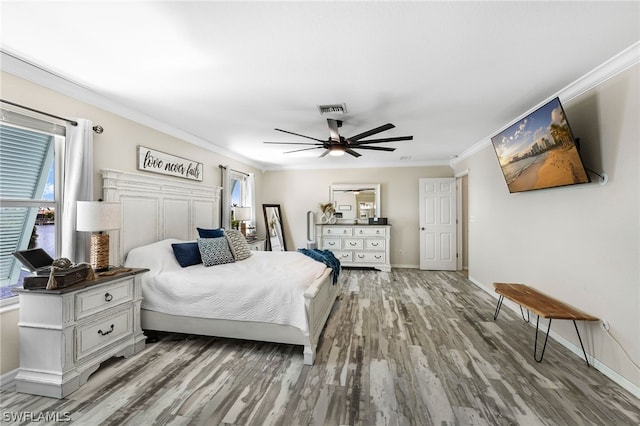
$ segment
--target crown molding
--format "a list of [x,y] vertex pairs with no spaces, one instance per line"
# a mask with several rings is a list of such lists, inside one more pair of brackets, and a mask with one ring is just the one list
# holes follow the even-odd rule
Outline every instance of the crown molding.
[[112,113],[200,147],[261,170],[265,170],[265,165],[258,163],[239,154],[226,149],[182,130],[176,128],[136,110],[129,108],[102,95],[87,89],[78,83],[59,75],[54,72],[20,57],[4,49],[0,49],[0,69],[6,72],[64,95]]
[[[640,41],[637,41],[629,47],[605,62],[568,85],[556,93],[530,109],[512,122],[516,122],[519,119],[529,114],[555,97],[559,97],[562,103],[566,103],[580,96],[604,83],[604,82],[621,73],[640,62]],[[461,153],[455,158],[450,161],[449,165],[453,167],[459,162],[473,155],[491,144],[491,137],[509,124],[509,122],[492,134],[479,141]]]

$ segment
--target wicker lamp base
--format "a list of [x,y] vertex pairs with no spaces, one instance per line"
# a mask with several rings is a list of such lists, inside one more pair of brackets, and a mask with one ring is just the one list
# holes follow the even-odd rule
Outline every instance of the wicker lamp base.
[[89,261],[95,272],[100,272],[107,271],[109,267],[109,233],[91,233],[91,240]]

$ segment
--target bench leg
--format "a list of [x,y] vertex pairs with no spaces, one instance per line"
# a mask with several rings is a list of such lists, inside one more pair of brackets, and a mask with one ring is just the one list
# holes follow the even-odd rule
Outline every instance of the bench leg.
[[503,299],[504,301],[504,296],[500,295],[498,301],[495,312],[493,317],[494,321],[496,320],[499,314],[502,305]]
[[572,320],[577,333],[580,344],[588,367],[590,366],[586,352],[582,342],[580,334],[575,320]]
[[538,338],[539,322],[540,316],[537,316],[536,325],[536,330],[534,346],[534,357],[535,361],[539,363],[542,361],[546,347],[547,342],[549,335],[550,328],[552,320],[550,318],[549,321],[548,326],[544,343],[539,360],[537,357],[537,346]]
[[530,321],[530,312],[527,308],[527,318],[525,319],[523,310],[521,304],[520,307],[521,315],[523,319],[526,323],[529,323]]

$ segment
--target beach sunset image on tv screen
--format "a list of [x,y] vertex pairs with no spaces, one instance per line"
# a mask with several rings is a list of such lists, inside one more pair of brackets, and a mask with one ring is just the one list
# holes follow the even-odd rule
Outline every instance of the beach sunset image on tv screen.
[[500,165],[509,189],[510,193],[584,183],[590,181],[581,159],[559,98],[555,98],[551,101],[509,127],[492,138],[492,143],[498,157]]

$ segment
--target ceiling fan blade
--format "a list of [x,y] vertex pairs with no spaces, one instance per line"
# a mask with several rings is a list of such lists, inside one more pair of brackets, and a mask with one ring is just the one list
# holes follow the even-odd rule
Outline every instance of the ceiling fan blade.
[[354,149],[365,149],[381,151],[386,151],[391,152],[396,150],[396,148],[385,147],[369,146],[362,145],[360,146],[354,147]]
[[353,150],[346,147],[345,152],[357,158],[361,156],[362,155]]
[[329,155],[330,149],[326,149],[319,157],[321,158],[327,155],[328,153]]
[[413,140],[413,136],[403,136],[399,137],[395,137],[385,138],[366,140],[353,142],[350,144],[353,146],[357,146],[362,144],[377,143],[393,142],[404,141]]
[[339,121],[337,120],[328,118],[327,121],[329,128],[330,134],[330,138],[331,140],[336,142],[340,142],[340,137],[338,129],[339,125]]
[[325,141],[315,138],[311,137],[296,133],[280,129],[276,128],[274,130],[290,134],[314,140],[319,142],[323,142]]
[[266,144],[271,144],[290,145],[308,145],[323,146],[323,144],[319,143],[302,143],[284,142],[262,142]]
[[386,124],[381,126],[362,133],[348,138],[348,140],[355,141],[357,141],[363,138],[382,132],[391,129],[395,127],[393,124],[389,123]]
[[316,146],[318,147],[306,148],[289,151],[283,152],[285,154],[298,152],[323,148],[320,146]]

